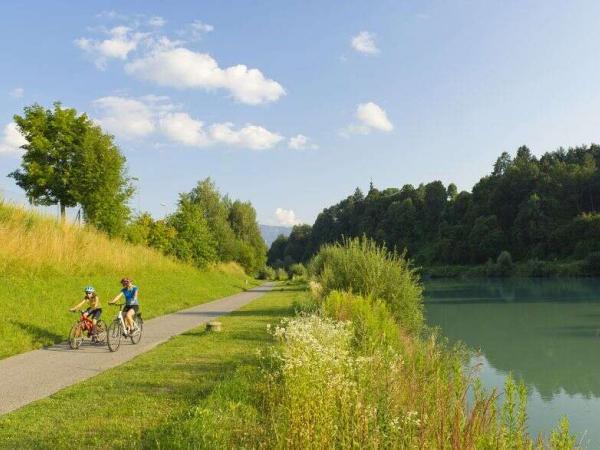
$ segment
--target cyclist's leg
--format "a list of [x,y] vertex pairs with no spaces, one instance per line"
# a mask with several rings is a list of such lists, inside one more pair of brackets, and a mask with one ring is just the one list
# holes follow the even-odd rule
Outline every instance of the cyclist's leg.
[[96,329],[96,325],[102,313],[102,309],[100,308],[96,308],[90,312],[90,316],[92,320],[94,333],[95,333]]
[[133,317],[135,314],[135,309],[133,308],[129,308],[125,316],[125,321],[127,326],[129,330],[133,329]]

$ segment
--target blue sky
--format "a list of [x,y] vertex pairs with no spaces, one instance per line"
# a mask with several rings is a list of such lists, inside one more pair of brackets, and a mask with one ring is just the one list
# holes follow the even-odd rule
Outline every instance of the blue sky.
[[[175,209],[178,193],[190,190],[198,180],[211,176],[223,192],[254,203],[261,223],[311,222],[322,209],[351,193],[356,186],[366,189],[371,179],[380,188],[438,180],[468,189],[489,170],[498,154],[526,144],[537,154],[553,149],[600,141],[600,2],[554,1],[297,1],[143,1],[5,1],[0,3],[0,100],[0,174],[7,174],[19,165],[18,139],[10,125],[13,115],[32,102],[49,105],[56,99],[87,113],[113,134],[128,160],[130,175],[139,178],[139,191],[131,205],[159,217]],[[9,178],[0,177],[0,187],[8,198],[20,198],[19,190]]]

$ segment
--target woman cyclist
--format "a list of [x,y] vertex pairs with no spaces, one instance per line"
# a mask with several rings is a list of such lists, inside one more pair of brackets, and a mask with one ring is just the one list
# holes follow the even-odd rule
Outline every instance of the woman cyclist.
[[125,300],[125,305],[123,309],[124,317],[126,328],[125,333],[127,334],[134,330],[134,322],[133,317],[139,310],[138,287],[133,284],[132,280],[124,277],[121,281],[122,288],[120,292],[109,304],[115,304],[122,296]]
[[96,331],[96,325],[102,313],[102,309],[100,303],[100,299],[95,290],[93,286],[88,286],[84,289],[85,295],[81,302],[70,309],[71,312],[74,312],[81,308],[83,305],[87,303],[88,307],[83,313],[84,315],[92,320],[94,327],[92,331],[92,335],[95,335]]

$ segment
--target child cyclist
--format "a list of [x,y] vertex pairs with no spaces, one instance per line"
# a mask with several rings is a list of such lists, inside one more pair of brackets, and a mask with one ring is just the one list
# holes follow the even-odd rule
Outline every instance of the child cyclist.
[[84,289],[85,295],[82,301],[70,309],[71,312],[74,312],[81,308],[83,305],[87,303],[87,309],[82,313],[86,316],[92,320],[94,327],[92,333],[93,336],[96,332],[96,325],[102,313],[102,309],[100,303],[100,299],[95,290],[93,286],[88,286]]
[[125,305],[123,309],[125,323],[126,327],[125,334],[127,334],[134,331],[135,324],[134,323],[133,316],[139,312],[138,287],[133,284],[132,280],[124,277],[121,281],[122,288],[120,292],[109,304],[115,304],[122,296],[125,300]]

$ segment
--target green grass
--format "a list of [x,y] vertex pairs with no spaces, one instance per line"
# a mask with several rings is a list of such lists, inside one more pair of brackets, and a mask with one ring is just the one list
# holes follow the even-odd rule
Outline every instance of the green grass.
[[235,263],[223,264],[201,270],[179,262],[147,247],[132,245],[117,239],[112,240],[96,231],[66,223],[0,202],[0,358],[20,353],[65,340],[71,325],[77,318],[67,310],[83,299],[83,286],[94,285],[101,297],[105,320],[115,314],[115,310],[106,305],[120,290],[119,280],[125,276],[133,278],[140,288],[140,299],[145,318],[150,318],[237,292],[254,284]]
[[297,292],[301,287],[291,286],[266,295],[239,310],[221,319],[224,331],[220,333],[207,333],[200,328],[174,338],[155,349],[127,363],[0,418],[0,448],[14,449],[47,448],[57,449],[90,446],[94,448],[139,448],[145,445],[153,447],[153,437],[161,435],[210,395],[214,389],[244,368],[257,366],[257,350],[272,344],[273,340],[267,332],[267,324],[275,324],[283,317],[293,314],[292,302],[304,293]]
[[[120,290],[119,278],[112,275],[80,276],[47,278],[36,276],[27,278],[19,277],[0,277],[0,358],[16,354],[66,340],[71,324],[78,318],[67,309],[73,306],[83,297],[83,287],[90,284],[96,287],[101,298],[104,320],[108,322],[117,310],[107,304]],[[177,269],[166,271],[151,269],[139,271],[134,280],[140,289],[140,300],[145,319],[154,317],[235,293],[258,284],[241,273],[228,273],[218,269],[201,271],[183,266]]]

